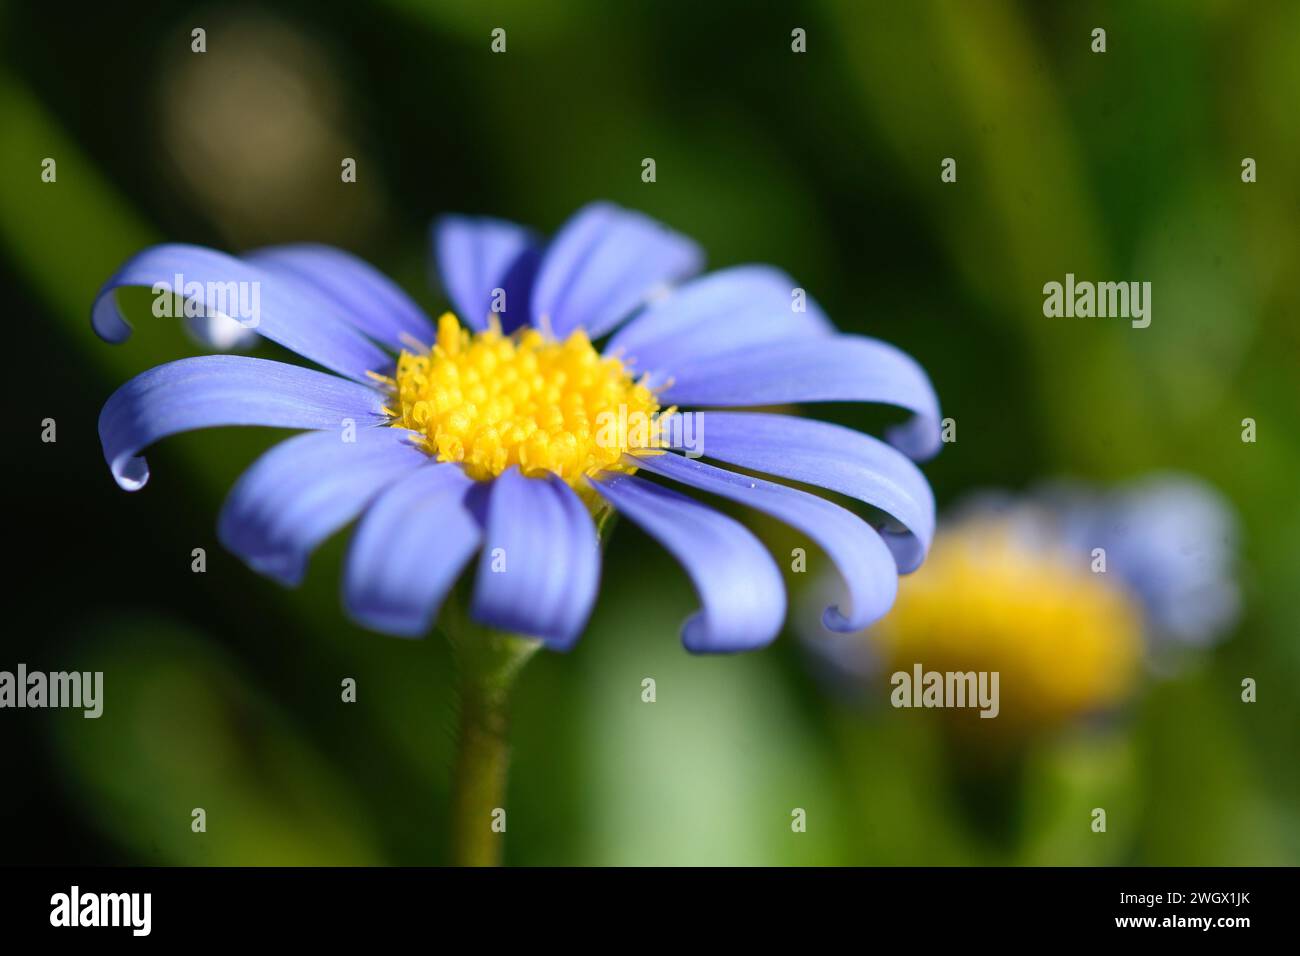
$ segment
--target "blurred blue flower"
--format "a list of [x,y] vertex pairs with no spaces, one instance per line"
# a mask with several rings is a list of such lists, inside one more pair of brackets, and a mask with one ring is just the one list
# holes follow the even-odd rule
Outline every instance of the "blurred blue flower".
[[[611,507],[638,524],[686,566],[703,606],[683,627],[683,643],[694,652],[736,651],[762,646],[774,638],[785,616],[785,593],[775,562],[743,525],[634,471],[640,470],[756,508],[802,530],[831,556],[847,588],[849,610],[825,609],[828,627],[859,630],[889,610],[900,574],[920,565],[933,534],[933,498],[913,461],[938,449],[938,403],[924,371],[903,353],[874,339],[839,334],[787,275],[767,266],[740,266],[697,278],[703,257],[695,243],[642,215],[599,202],[577,212],[547,245],[525,227],[498,220],[453,216],[434,223],[432,238],[440,283],[466,326],[448,313],[436,325],[402,290],[367,264],[338,249],[312,245],[273,246],[238,257],[191,245],[159,245],[135,255],[104,285],[92,309],[93,327],[106,340],[119,343],[131,334],[113,294],[117,288],[174,283],[211,312],[232,314],[219,299],[256,302],[255,330],[329,372],[232,354],[187,358],[149,370],[118,389],[103,406],[99,428],[105,456],[120,487],[137,491],[150,474],[140,451],[169,434],[218,425],[255,425],[309,430],[274,447],[241,476],[218,521],[221,541],[255,569],[291,586],[302,580],[310,554],[321,541],[359,517],[346,562],[342,596],[349,615],[374,630],[413,637],[427,632],[464,565],[479,554],[470,616],[481,624],[569,648],[585,628],[597,591],[600,553],[596,521]],[[889,433],[892,445],[842,427],[780,414],[709,411],[702,446],[690,446],[672,426],[681,406],[737,407],[820,401],[879,402],[904,408],[912,417]],[[882,531],[818,495],[697,461],[701,451],[716,461],[856,497],[893,519]],[[649,435],[600,431],[611,414],[620,422],[629,409],[650,417]],[[601,354],[589,343],[613,332]]]
[[[801,615],[801,632],[819,670],[835,685],[850,690],[888,666],[909,666],[914,660],[961,670],[984,668],[1001,671],[1006,685],[1020,688],[1022,715],[1073,715],[1110,706],[1126,694],[1141,658],[1157,673],[1176,663],[1181,651],[1210,644],[1233,627],[1240,609],[1236,574],[1238,530],[1230,503],[1204,482],[1186,475],[1156,474],[1109,489],[1072,481],[1045,485],[1029,493],[981,492],[956,505],[940,524],[929,563],[907,582],[893,611],[854,640],[829,633],[809,615]],[[809,591],[815,604],[839,599],[839,584],[825,575]]]

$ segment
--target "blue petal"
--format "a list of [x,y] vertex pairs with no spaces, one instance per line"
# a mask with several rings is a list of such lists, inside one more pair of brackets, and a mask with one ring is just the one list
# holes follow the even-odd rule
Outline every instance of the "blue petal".
[[272,272],[280,272],[309,283],[331,300],[349,322],[372,338],[396,351],[409,345],[409,338],[431,346],[436,334],[432,323],[422,310],[399,286],[369,263],[340,249],[322,244],[302,243],[261,248],[245,255],[244,260]]
[[541,638],[551,649],[566,650],[576,642],[587,622],[596,596],[600,569],[599,541],[588,509],[569,487],[557,477],[527,478],[514,467],[493,480],[488,499],[483,542],[471,612],[474,619],[495,629]]
[[703,608],[686,621],[682,631],[683,645],[695,653],[731,652],[755,649],[769,644],[781,629],[786,607],[784,587],[774,561],[755,537],[738,522],[694,500],[634,476],[606,474],[591,485],[621,513],[631,519],[672,554],[692,578]]
[[532,309],[533,325],[551,329],[559,340],[581,327],[592,340],[598,338],[661,290],[699,271],[704,257],[697,244],[646,216],[606,203],[591,203],[575,213],[561,229],[544,254],[533,292]]
[[1158,647],[1166,644],[1209,645],[1235,623],[1240,610],[1240,593],[1235,570],[1240,533],[1233,507],[1217,490],[1199,479],[1175,473],[1157,473],[1100,495],[1083,488],[1058,487],[1042,494],[1061,522],[1063,536],[1078,552],[1090,556],[1097,547],[1105,548],[1108,574],[1123,582],[1145,607],[1149,635]]
[[467,494],[475,484],[458,465],[447,463],[421,466],[382,493],[364,514],[351,542],[345,568],[344,603],[348,614],[364,627],[399,636],[420,637],[429,631],[446,596],[481,541],[480,526],[465,503]]
[[933,494],[923,474],[912,461],[891,446],[871,436],[834,424],[790,416],[753,412],[709,411],[697,413],[697,433],[688,442],[705,457],[848,495],[888,514],[903,526],[902,532],[886,528],[881,533],[895,556],[900,573],[908,573],[920,566],[930,546],[936,526]]
[[[692,359],[785,339],[833,334],[835,329],[815,302],[805,301],[805,311],[795,311],[792,293],[797,284],[786,274],[768,266],[748,265],[721,270],[693,280],[651,305],[615,333],[606,348],[606,353],[620,353],[639,372],[664,372],[683,356]],[[651,378],[654,385],[666,376],[662,374]]]
[[261,335],[322,366],[359,381],[370,381],[366,373],[391,367],[393,359],[344,319],[338,308],[309,283],[282,273],[272,272],[251,263],[208,248],[189,245],[171,244],[149,247],[127,261],[100,290],[92,308],[92,323],[96,332],[108,342],[123,342],[131,333],[113,294],[117,288],[138,286],[171,289],[179,275],[184,286],[197,282],[205,294],[193,298],[202,301],[206,311],[220,311],[217,294],[231,283],[243,291],[250,305],[255,290],[259,300],[256,316],[229,316],[254,328]]
[[670,369],[674,382],[661,394],[664,404],[707,406],[750,406],[823,401],[837,402],[858,401],[894,405],[915,413],[912,420],[889,431],[890,441],[914,459],[924,459],[936,453],[940,444],[938,401],[927,375],[916,362],[897,348],[873,339],[851,335],[838,335],[801,341],[781,342],[696,359],[686,356]]
[[290,586],[296,586],[303,578],[309,556],[320,543],[354,519],[378,493],[414,469],[430,462],[428,454],[410,442],[410,433],[400,428],[360,428],[349,442],[343,433],[330,430],[298,435],[275,446],[248,469],[231,490],[218,521],[218,535],[224,545],[256,570]]
[[812,494],[755,477],[744,476],[673,454],[645,455],[635,460],[641,468],[710,493],[716,494],[768,514],[804,532],[826,552],[847,585],[851,611],[846,615],[839,607],[829,606],[822,617],[826,627],[841,632],[860,630],[882,617],[893,605],[897,591],[897,569],[892,554],[875,529],[844,508]]
[[532,231],[510,222],[491,218],[452,215],[440,218],[432,225],[432,239],[440,282],[462,321],[479,331],[487,327],[496,288],[504,291],[504,308],[497,313],[503,329],[509,331],[526,323],[530,312],[530,296],[540,257],[539,241]]
[[182,319],[184,329],[190,339],[206,353],[219,352],[242,352],[255,348],[259,341],[259,337],[255,329],[247,327],[229,316],[218,314],[187,316]]
[[122,385],[106,402],[99,417],[99,433],[105,456],[119,485],[130,492],[142,488],[149,478],[147,462],[137,453],[162,438],[185,431],[221,425],[252,425],[306,429],[341,428],[351,418],[359,429],[385,421],[384,397],[375,389],[324,373],[278,362],[233,355],[213,355],[183,359],[150,369]]

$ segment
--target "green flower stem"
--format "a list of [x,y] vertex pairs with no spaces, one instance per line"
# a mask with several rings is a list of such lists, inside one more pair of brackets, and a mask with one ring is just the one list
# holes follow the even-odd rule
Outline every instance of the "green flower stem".
[[509,705],[511,689],[520,670],[540,646],[540,642],[482,628],[472,624],[464,614],[456,614],[447,630],[459,667],[459,709],[450,811],[452,863],[461,866],[496,866],[501,864],[505,835],[493,826],[495,811],[504,810],[509,761]]
[[[511,689],[520,670],[542,645],[540,641],[481,627],[468,617],[470,586],[466,578],[444,608],[443,627],[457,661],[459,672],[459,709],[450,811],[452,863],[459,866],[500,866],[506,835],[493,827],[495,811],[504,810],[509,763],[509,705]],[[616,513],[603,505],[593,517],[602,547],[616,522]]]

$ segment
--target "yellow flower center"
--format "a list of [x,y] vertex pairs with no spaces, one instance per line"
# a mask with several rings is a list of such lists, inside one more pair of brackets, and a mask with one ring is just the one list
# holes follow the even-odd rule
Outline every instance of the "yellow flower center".
[[901,580],[896,607],[876,627],[881,646],[893,670],[908,670],[920,662],[926,671],[998,671],[1002,711],[997,720],[971,722],[1026,729],[1101,710],[1123,699],[1136,676],[1141,646],[1141,613],[1133,599],[1106,574],[1092,572],[1088,556],[1030,546],[1017,537],[1014,530],[997,521],[971,520],[939,536],[921,570]]
[[477,334],[463,328],[450,312],[440,317],[436,344],[429,351],[401,351],[393,379],[383,379],[393,392],[391,425],[421,432],[425,449],[440,461],[461,463],[469,476],[487,481],[516,465],[530,477],[552,472],[586,495],[584,477],[603,470],[630,472],[636,469],[622,460],[625,453],[657,447],[661,412],[654,391],[634,379],[619,359],[600,355],[581,330],[559,343],[528,327],[506,336],[496,324]]

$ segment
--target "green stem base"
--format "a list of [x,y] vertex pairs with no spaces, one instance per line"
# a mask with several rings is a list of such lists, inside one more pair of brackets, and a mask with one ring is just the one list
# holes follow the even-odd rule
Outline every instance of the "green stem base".
[[450,811],[452,864],[460,866],[498,866],[502,861],[505,836],[505,800],[509,761],[509,705],[511,689],[520,670],[540,646],[540,642],[478,627],[462,614],[452,614],[446,630],[456,656],[459,672],[459,712]]

